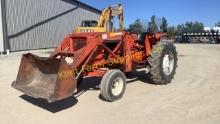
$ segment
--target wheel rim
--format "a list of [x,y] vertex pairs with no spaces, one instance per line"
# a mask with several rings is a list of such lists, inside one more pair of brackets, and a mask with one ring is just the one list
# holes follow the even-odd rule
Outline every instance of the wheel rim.
[[166,54],[163,59],[163,71],[166,75],[170,75],[172,73],[174,66],[174,57],[172,53],[173,52],[170,52]]
[[123,89],[123,80],[120,78],[118,78],[114,80],[111,87],[112,91],[112,93],[114,96],[118,96],[120,93],[121,95],[121,93]]

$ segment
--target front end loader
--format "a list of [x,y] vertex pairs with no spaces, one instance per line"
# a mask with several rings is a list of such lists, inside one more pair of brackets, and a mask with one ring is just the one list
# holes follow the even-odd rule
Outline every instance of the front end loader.
[[140,68],[146,69],[149,73],[145,75],[150,77],[155,84],[165,84],[170,83],[175,73],[177,65],[177,53],[174,45],[164,40],[165,34],[160,32],[153,34],[147,33],[143,33],[139,36],[128,32],[106,33],[97,32],[97,33],[91,32],[93,33],[72,33],[66,36],[60,44],[49,57],[39,57],[30,53],[23,55],[16,80],[12,83],[12,87],[19,90],[25,94],[35,98],[39,98],[47,100],[49,102],[53,102],[61,100],[73,95],[83,77],[102,77],[102,81],[100,83],[100,88],[101,96],[107,101],[111,102],[122,98],[126,88],[126,78],[125,74]]

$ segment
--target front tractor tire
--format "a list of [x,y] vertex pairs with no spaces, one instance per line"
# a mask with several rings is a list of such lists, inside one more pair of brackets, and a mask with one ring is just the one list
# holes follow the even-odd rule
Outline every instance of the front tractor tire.
[[105,100],[111,102],[118,100],[122,98],[126,88],[126,78],[124,73],[119,70],[115,69],[111,70],[110,70],[103,76],[100,86],[101,97]]
[[177,54],[175,46],[171,43],[167,42],[162,42],[164,43],[159,43],[153,46],[153,49],[151,54],[149,58],[148,59],[148,65],[147,67],[149,71],[149,73],[148,73],[150,77],[153,82],[154,83],[160,85],[166,84],[170,83],[174,76],[176,72],[178,58],[177,60]]

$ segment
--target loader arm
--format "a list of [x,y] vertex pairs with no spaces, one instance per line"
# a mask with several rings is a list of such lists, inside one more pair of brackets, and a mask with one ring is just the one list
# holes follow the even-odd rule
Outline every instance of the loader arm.
[[[41,98],[46,100],[49,102],[54,102],[59,100],[64,99],[72,95],[75,90],[77,86],[77,82],[83,70],[82,66],[88,64],[93,58],[96,54],[98,47],[101,43],[101,39],[98,34],[88,35],[87,36],[78,34],[71,34],[67,36],[50,56],[51,57],[39,57],[30,53],[24,54],[21,60],[20,66],[16,81],[13,82],[12,87],[21,91],[27,95],[37,98]],[[70,64],[66,62],[65,57],[73,57],[74,63]],[[80,46],[83,38],[87,43],[85,46]],[[79,73],[72,73],[76,69],[80,69]]]

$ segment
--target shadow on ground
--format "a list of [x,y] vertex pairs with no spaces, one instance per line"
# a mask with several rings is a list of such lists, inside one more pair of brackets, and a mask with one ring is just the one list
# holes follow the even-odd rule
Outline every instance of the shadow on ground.
[[74,97],[73,96],[63,100],[56,102],[52,103],[48,103],[47,101],[41,99],[37,99],[26,95],[21,95],[20,97],[24,100],[30,103],[32,103],[32,104],[44,109],[53,113],[55,113],[69,108],[72,107],[77,104],[78,100]]
[[152,81],[154,80],[151,80],[150,76],[145,72],[147,71],[142,70],[144,71],[134,71],[127,75],[126,76],[129,81],[127,81],[127,83],[131,83],[135,81],[140,81],[148,84],[155,85],[157,85]]
[[66,99],[56,102],[52,103],[48,103],[46,100],[34,98],[26,95],[22,95],[19,97],[26,101],[34,105],[44,109],[53,113],[54,113],[70,108],[74,106],[78,103],[78,101],[77,97],[78,97],[85,92],[89,90],[99,90],[99,84],[101,80],[101,78],[94,77],[92,78],[87,78],[82,81],[80,86],[77,91],[77,92],[74,93],[73,96],[70,97]]
[[[55,113],[69,108],[72,107],[78,103],[78,99],[77,98],[85,92],[89,90],[91,90],[95,91],[100,89],[99,86],[102,78],[100,77],[87,77],[89,78],[84,78],[80,84],[77,91],[70,97],[66,99],[53,103],[48,103],[47,101],[40,99],[33,98],[29,96],[25,95],[23,95],[19,96],[24,100],[32,104],[42,108],[53,113]],[[131,73],[126,75],[128,80],[127,82],[128,84],[133,82],[139,80],[145,83],[152,84],[154,84],[147,75],[144,71],[137,72],[135,71],[136,72],[131,72]],[[99,95],[99,97],[102,101],[104,99]]]
[[79,85],[77,90],[78,91],[73,94],[76,98],[83,94],[85,92],[89,90],[98,90],[100,89],[99,86],[102,78],[100,77],[86,77],[88,78],[84,78],[78,85]]

